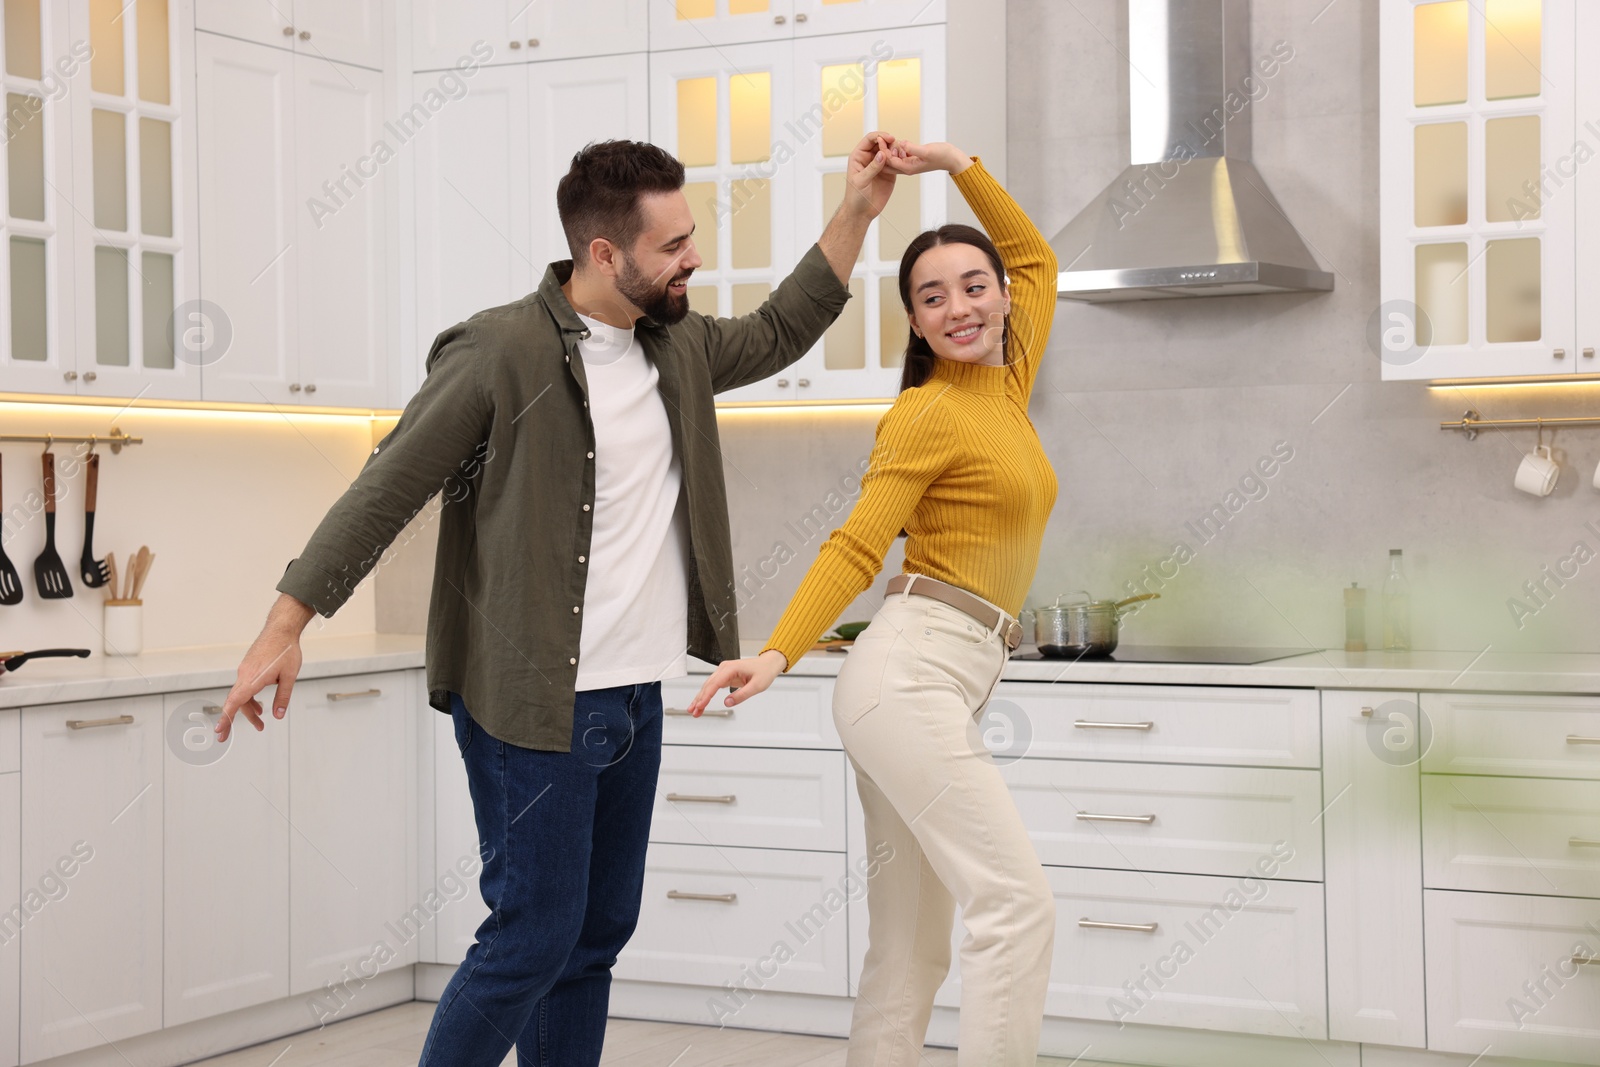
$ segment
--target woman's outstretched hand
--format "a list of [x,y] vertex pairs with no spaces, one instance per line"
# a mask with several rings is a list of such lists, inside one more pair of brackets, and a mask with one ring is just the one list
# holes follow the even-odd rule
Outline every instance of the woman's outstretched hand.
[[899,139],[890,148],[887,168],[896,174],[910,176],[937,170],[958,174],[972,165],[973,160],[964,152],[949,143],[941,142],[920,145]]
[[724,688],[735,688],[725,700],[725,706],[732,707],[766,690],[788,664],[784,654],[770,648],[757,657],[725,661],[716,668],[686,709],[692,717],[700,717],[717,692]]

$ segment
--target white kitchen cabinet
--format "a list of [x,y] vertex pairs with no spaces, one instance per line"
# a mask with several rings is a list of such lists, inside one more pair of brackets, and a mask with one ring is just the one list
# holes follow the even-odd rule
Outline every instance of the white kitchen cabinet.
[[1574,0],[1546,0],[1517,6],[1508,18],[1486,13],[1481,4],[1440,2],[1385,4],[1380,27],[1382,321],[1368,330],[1382,340],[1384,379],[1543,377],[1599,373],[1600,322],[1578,297],[1600,279],[1600,260],[1589,221],[1600,190],[1577,166],[1593,149],[1593,130],[1578,128],[1578,116],[1592,116],[1600,99],[1600,78],[1576,62],[1600,36],[1600,17]]
[[1566,1064],[1600,1064],[1600,962],[1600,903],[1589,900],[1430,890],[1426,891],[1428,1048],[1475,1057],[1489,1050],[1497,1057],[1517,1057]]
[[[476,866],[481,853],[474,811],[463,761],[455,741],[452,717],[429,709],[433,718],[434,754],[435,826],[432,865],[434,882],[448,870],[460,871],[464,860],[469,870]],[[463,896],[440,911],[436,924],[434,957],[430,962],[454,965],[460,963],[475,940],[476,930],[489,913],[481,894],[477,877],[468,878]]]
[[1432,722],[1435,742],[1423,758],[1422,769],[1428,773],[1526,777],[1600,779],[1600,697],[1551,696],[1527,694],[1427,693],[1422,695],[1422,708]]
[[384,22],[385,4],[380,0],[195,0],[196,28],[293,51],[309,57],[362,66],[376,70],[383,68]]
[[[616,978],[704,985],[723,992],[726,983],[755,983],[753,988],[843,996],[846,990],[847,903],[844,855],[832,853],[654,843],[648,847],[639,927],[612,970]],[[730,1015],[739,1003],[726,997]],[[708,1013],[705,1023],[720,1021]]]
[[1424,881],[1429,888],[1600,898],[1600,782],[1433,775],[1422,776]]
[[259,734],[241,715],[226,746],[218,746],[213,732],[228,690],[166,694],[163,713],[168,744],[164,764],[165,834],[164,873],[164,1025],[170,1027],[289,996],[289,731],[285,723],[269,718]]
[[793,38],[797,0],[654,0],[649,27],[651,51],[720,47],[748,43],[784,42]]
[[415,881],[415,713],[420,701],[414,671],[301,680],[288,716],[290,781],[288,819],[294,830],[289,849],[290,916],[289,951],[290,995],[318,991],[328,982],[345,983],[416,962],[420,918],[411,894]]
[[413,71],[444,70],[470,54],[479,41],[492,50],[492,64],[566,59],[645,51],[648,47],[649,0],[586,0],[581,5],[564,0],[415,0],[413,7]]
[[1322,886],[1305,883],[1051,867],[1045,870],[1057,901],[1058,921],[1046,1014],[1080,1018],[1322,1039],[1328,1037],[1324,954]]
[[0,342],[0,370],[7,392],[76,394],[78,375],[74,320],[76,301],[73,269],[74,243],[72,111],[80,105],[74,95],[47,91],[41,79],[58,56],[78,63],[79,73],[68,85],[82,85],[87,96],[88,68],[73,58],[68,4],[44,5],[36,34],[23,39],[19,26],[9,29],[8,53],[17,56],[0,75],[7,95],[8,127],[4,148],[7,198],[0,220],[6,239],[0,262]]
[[[424,348],[442,330],[480,310],[520,299],[537,286],[549,262],[570,258],[555,206],[556,187],[576,151],[591,141],[612,138],[649,139],[647,56],[637,53],[619,56],[477,69],[467,94],[436,114],[416,135],[417,335]],[[436,86],[439,75],[416,74],[413,85],[417,97]],[[526,131],[525,136],[507,136],[507,131]]]
[[[793,266],[800,252],[794,248],[795,168],[784,164],[788,154],[778,145],[790,138],[781,126],[793,115],[792,44],[747,44],[652,53],[650,68],[651,138],[685,164],[685,194],[695,219],[694,243],[703,261],[689,282],[689,301],[694,310],[710,316],[735,317],[756,311]],[[764,381],[719,394],[719,401],[766,401],[792,399],[799,391],[793,366]]]
[[[15,918],[0,917],[0,1067],[15,1067],[20,1061],[21,942]],[[14,772],[0,774],[0,891],[5,899],[23,902],[23,888],[21,882],[21,788],[20,774]]]
[[28,1063],[157,1030],[162,1027],[163,907],[163,703],[160,695],[68,704],[25,710],[22,720],[22,810],[26,813],[21,836],[23,903],[34,909],[22,926],[21,1060]]
[[1426,1038],[1426,1009],[1423,998],[1422,830],[1418,761],[1409,753],[1391,754],[1381,743],[1382,726],[1373,726],[1378,709],[1394,700],[1416,705],[1416,693],[1325,691],[1321,693],[1324,807],[1318,820],[1324,836],[1328,951],[1329,1036],[1333,1039],[1422,1048]]
[[657,842],[758,848],[780,842],[783,848],[841,852],[845,849],[845,757],[839,752],[764,750],[675,745],[664,746],[649,839]]
[[795,0],[794,35],[798,37],[927,26],[946,22],[946,0]]
[[387,252],[387,162],[374,145],[389,138],[382,119],[382,75],[360,68],[335,65],[212,34],[200,34],[197,49],[200,86],[201,296],[219,307],[231,326],[231,347],[202,370],[206,400],[350,407],[389,407],[389,360],[385,271]]
[[[799,256],[815,242],[843,199],[848,153],[869,130],[882,129],[917,144],[945,139],[945,37],[943,25],[897,30],[892,34],[850,34],[797,40],[793,45],[794,115],[774,137],[795,153],[795,252]],[[820,343],[790,370],[795,381],[789,400],[892,399],[898,391],[910,325],[898,289],[899,263],[906,247],[918,234],[945,222],[946,195],[957,196],[946,173],[897,178],[893,197],[869,230],[850,282],[852,298]]]
[[841,745],[832,717],[833,678],[791,674],[780,677],[768,690],[730,709],[722,703],[726,693],[718,693],[699,719],[688,716],[687,707],[705,678],[695,675],[663,683],[662,696],[664,709],[663,742],[667,745],[701,745],[795,749],[839,749]]

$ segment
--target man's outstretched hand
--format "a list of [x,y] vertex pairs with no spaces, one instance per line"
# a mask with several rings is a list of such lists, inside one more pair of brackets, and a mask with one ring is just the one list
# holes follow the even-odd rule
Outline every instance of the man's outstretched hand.
[[219,742],[227,742],[234,718],[241,710],[258,732],[264,729],[262,706],[257,697],[268,684],[276,686],[272,701],[274,718],[282,719],[287,712],[290,696],[302,662],[300,635],[314,613],[311,607],[283,593],[275,604],[261,633],[245,654],[237,673],[236,681],[226,699],[216,730]]

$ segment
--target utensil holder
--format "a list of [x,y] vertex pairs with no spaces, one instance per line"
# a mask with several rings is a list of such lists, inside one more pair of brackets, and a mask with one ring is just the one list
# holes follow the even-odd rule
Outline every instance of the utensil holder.
[[142,599],[107,599],[104,604],[103,628],[104,652],[108,655],[132,656],[142,653]]

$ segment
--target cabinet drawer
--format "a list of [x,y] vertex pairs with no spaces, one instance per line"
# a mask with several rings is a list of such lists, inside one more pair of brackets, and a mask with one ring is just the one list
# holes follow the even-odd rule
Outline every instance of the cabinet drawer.
[[1600,782],[1583,781],[1426,775],[1422,776],[1424,880],[1428,888],[1569,896],[1600,897]]
[[1421,706],[1433,724],[1433,743],[1423,759],[1422,771],[1436,773],[1600,779],[1600,697],[1423,693]]
[[1019,706],[1033,734],[1028,756],[1152,762],[1316,768],[1320,763],[1320,730],[1317,693],[1313,690],[1032,683],[1002,683],[994,697]]
[[1424,892],[1429,1049],[1478,1055],[1491,1045],[1495,1055],[1580,1064],[1600,1065],[1600,963],[1580,964],[1574,960],[1600,958],[1600,906],[1594,902],[1555,898],[1431,890]]
[[703,844],[754,847],[778,844],[785,848],[843,852],[845,847],[845,758],[842,752],[787,750],[754,751],[728,747],[665,746],[651,827],[651,841],[694,845]]
[[[649,847],[638,930],[618,959],[613,972],[617,978],[723,987],[728,983],[750,988],[842,996],[846,994],[846,902],[851,891],[864,892],[864,883],[846,880],[845,856],[838,854],[652,843]],[[716,997],[730,1015],[737,1005],[731,998]],[[708,1006],[707,1024],[726,1021]]]
[[701,675],[664,682],[662,692],[665,715],[663,737],[664,744],[841,749],[840,743],[831,714],[832,678],[779,677],[768,690],[733,708],[723,706],[726,689],[714,697],[701,719],[690,718],[684,710],[705,680]]
[[[1320,1039],[1327,1037],[1322,886],[1295,882],[1247,882],[1230,878],[1048,868],[1057,903],[1058,917],[1047,1015]],[[1118,924],[1155,929],[1125,929],[1085,926],[1085,922]]]
[[1041,860],[1044,864],[1230,876],[1253,870],[1265,877],[1318,880],[1322,878],[1322,838],[1317,816],[1321,808],[1321,777],[1317,771],[1268,768],[1203,767],[1022,759],[1004,768],[1004,775]]

